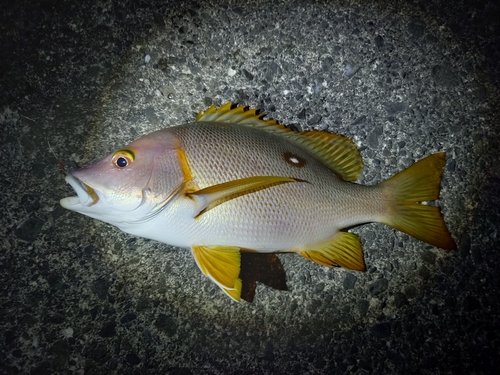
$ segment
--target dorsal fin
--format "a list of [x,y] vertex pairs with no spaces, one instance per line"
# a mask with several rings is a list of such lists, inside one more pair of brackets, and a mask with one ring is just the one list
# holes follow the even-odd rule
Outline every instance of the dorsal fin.
[[250,109],[249,107],[233,105],[230,101],[217,109],[214,104],[204,112],[199,112],[195,121],[202,122],[216,122],[233,123],[260,128],[267,131],[287,138],[294,143],[307,150],[325,164],[342,178],[347,181],[354,181],[360,176],[364,166],[360,152],[354,143],[347,137],[337,134],[314,130],[299,132],[286,127],[273,119],[264,121],[265,113],[259,113],[257,109]]
[[353,181],[357,180],[363,171],[364,165],[361,155],[356,145],[348,138],[342,135],[321,131],[314,130],[302,132],[294,132],[285,136],[309,151],[346,181]]
[[263,120],[265,113],[259,113],[257,109],[250,109],[250,107],[233,105],[230,101],[222,106],[216,109],[215,105],[213,105],[205,111],[200,111],[196,118],[196,122],[215,122],[234,123],[259,126],[267,125],[272,126],[277,126],[286,130],[291,131],[278,123],[275,119]]

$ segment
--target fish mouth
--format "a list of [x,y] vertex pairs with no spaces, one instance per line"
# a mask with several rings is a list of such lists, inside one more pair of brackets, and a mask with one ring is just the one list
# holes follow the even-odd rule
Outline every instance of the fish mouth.
[[99,196],[98,192],[88,185],[73,176],[74,175],[69,174],[65,177],[65,181],[70,184],[75,191],[77,196],[68,197],[61,200],[60,202],[63,207],[71,210],[75,210],[77,206],[91,207],[99,202]]

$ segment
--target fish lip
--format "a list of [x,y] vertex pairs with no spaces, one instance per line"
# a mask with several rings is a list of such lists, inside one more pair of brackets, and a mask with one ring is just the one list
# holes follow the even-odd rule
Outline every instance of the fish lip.
[[99,192],[71,174],[69,174],[65,177],[65,181],[70,184],[75,191],[77,196],[68,197],[63,199],[64,203],[70,206],[78,205],[79,204],[82,206],[90,207],[98,203],[100,199],[99,196]]

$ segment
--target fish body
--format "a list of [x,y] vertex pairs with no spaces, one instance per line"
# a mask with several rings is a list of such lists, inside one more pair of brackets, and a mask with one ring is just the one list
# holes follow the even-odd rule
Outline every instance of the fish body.
[[189,247],[201,243],[213,246],[236,246],[259,252],[271,252],[297,250],[329,237],[339,229],[363,222],[374,221],[381,209],[380,189],[366,186],[348,184],[315,158],[284,138],[274,134],[267,134],[262,130],[235,124],[225,124],[207,122],[188,124],[160,131],[174,136],[181,144],[189,169],[190,189],[196,191],[232,181],[261,176],[285,176],[296,180],[292,183],[284,183],[236,197],[199,215],[204,205],[203,199],[194,199],[178,196],[164,214],[155,218],[154,228],[148,237],[180,247]]
[[190,248],[197,263],[204,274],[219,285],[232,299],[239,300],[241,289],[239,276],[241,251],[268,252],[296,252],[309,259],[327,266],[337,265],[356,270],[365,270],[360,240],[356,235],[340,230],[368,222],[383,222],[435,246],[450,249],[456,248],[437,207],[419,203],[439,198],[439,187],[445,161],[444,153],[433,154],[379,185],[366,186],[353,183],[362,172],[363,164],[359,151],[352,141],[341,135],[317,131],[301,132],[292,131],[273,120],[266,120],[254,110],[229,103],[216,110],[214,106],[199,114],[196,122],[168,128],[146,135],[90,166],[70,173],[66,178],[78,195],[60,200],[63,207],[112,224],[126,232],[177,246]]

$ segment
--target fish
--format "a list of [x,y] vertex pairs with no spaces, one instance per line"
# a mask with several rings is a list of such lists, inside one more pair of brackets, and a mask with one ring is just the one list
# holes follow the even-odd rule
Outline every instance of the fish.
[[60,200],[62,207],[114,225],[126,233],[158,241],[177,247],[190,249],[196,263],[203,274],[220,287],[223,292],[237,302],[241,298],[242,281],[240,277],[241,252],[273,253],[293,252],[324,266],[339,266],[350,270],[365,271],[366,267],[360,237],[348,230],[352,227],[371,222],[383,223],[438,248],[454,250],[457,246],[446,225],[439,206],[428,203],[438,200],[446,158],[445,152],[433,153],[378,185],[363,185],[355,182],[361,176],[364,166],[360,151],[353,141],[343,135],[317,130],[297,131],[283,125],[255,109],[229,102],[217,108],[213,106],[199,113],[194,122],[170,127],[150,133],[115,151],[92,165],[69,172],[65,179],[77,194]]

